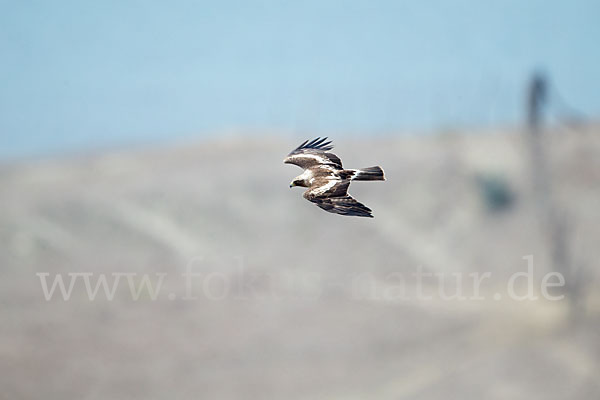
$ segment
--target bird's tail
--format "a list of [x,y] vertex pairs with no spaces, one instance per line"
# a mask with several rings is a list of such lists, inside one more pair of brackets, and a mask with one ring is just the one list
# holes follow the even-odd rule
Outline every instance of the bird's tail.
[[350,180],[365,181],[384,181],[385,179],[384,172],[381,167],[377,166],[372,167],[364,168],[357,170],[353,170],[354,172]]

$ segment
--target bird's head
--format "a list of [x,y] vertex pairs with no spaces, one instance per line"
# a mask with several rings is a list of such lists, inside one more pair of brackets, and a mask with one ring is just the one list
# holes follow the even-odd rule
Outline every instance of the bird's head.
[[303,179],[298,178],[300,177],[295,177],[290,184],[290,188],[297,186],[304,187],[306,187],[306,185]]

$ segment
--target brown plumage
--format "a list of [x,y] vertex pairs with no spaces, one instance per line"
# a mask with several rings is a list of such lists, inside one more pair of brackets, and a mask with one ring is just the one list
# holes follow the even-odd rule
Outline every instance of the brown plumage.
[[323,210],[337,214],[353,216],[372,217],[371,210],[363,204],[357,201],[348,194],[348,188],[352,180],[365,181],[385,181],[383,170],[378,166],[360,169],[343,169],[341,160],[335,154],[327,152],[333,148],[330,141],[326,141],[327,138],[318,138],[311,141],[306,141],[295,149],[284,159],[284,163],[293,164],[303,168],[304,172],[293,180],[289,187],[299,186],[309,188],[303,193],[304,198],[314,203]]

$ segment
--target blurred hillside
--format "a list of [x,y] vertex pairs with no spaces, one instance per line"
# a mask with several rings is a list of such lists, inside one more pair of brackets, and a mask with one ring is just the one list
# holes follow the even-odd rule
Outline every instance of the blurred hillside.
[[[567,224],[566,239],[573,268],[585,283],[580,306],[576,311],[569,301],[518,301],[492,299],[513,273],[526,269],[522,256],[534,255],[536,279],[552,269],[547,235],[531,192],[528,151],[521,132],[449,132],[429,137],[352,139],[332,138],[345,167],[383,166],[387,179],[385,183],[355,182],[349,192],[374,210],[375,219],[346,218],[324,212],[302,198],[300,189],[288,189],[288,183],[302,170],[281,163],[284,156],[304,138],[221,139],[172,148],[137,150],[5,165],[0,168],[0,319],[0,399],[91,399],[240,398],[263,399],[450,399],[590,399],[600,396],[600,305],[597,261],[600,257],[600,127],[593,126],[571,131],[549,131],[547,143],[554,201]],[[367,273],[382,292],[393,286],[389,274],[400,273],[408,277],[419,268],[436,273],[491,271],[493,277],[482,288],[485,301],[391,299],[357,290],[354,277]],[[68,302],[57,297],[45,302],[37,273],[167,273],[159,299],[132,300],[123,285],[112,302],[101,295],[91,302],[79,286]],[[194,282],[198,300],[185,300],[181,275],[190,263],[199,274],[221,273],[235,283],[254,275],[251,287],[233,285],[225,299],[203,298],[201,278]]]

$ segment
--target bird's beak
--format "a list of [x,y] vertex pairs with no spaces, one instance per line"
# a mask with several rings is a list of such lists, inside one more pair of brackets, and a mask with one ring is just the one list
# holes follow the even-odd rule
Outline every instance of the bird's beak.
[[291,188],[295,186],[294,182],[291,182],[289,186]]

